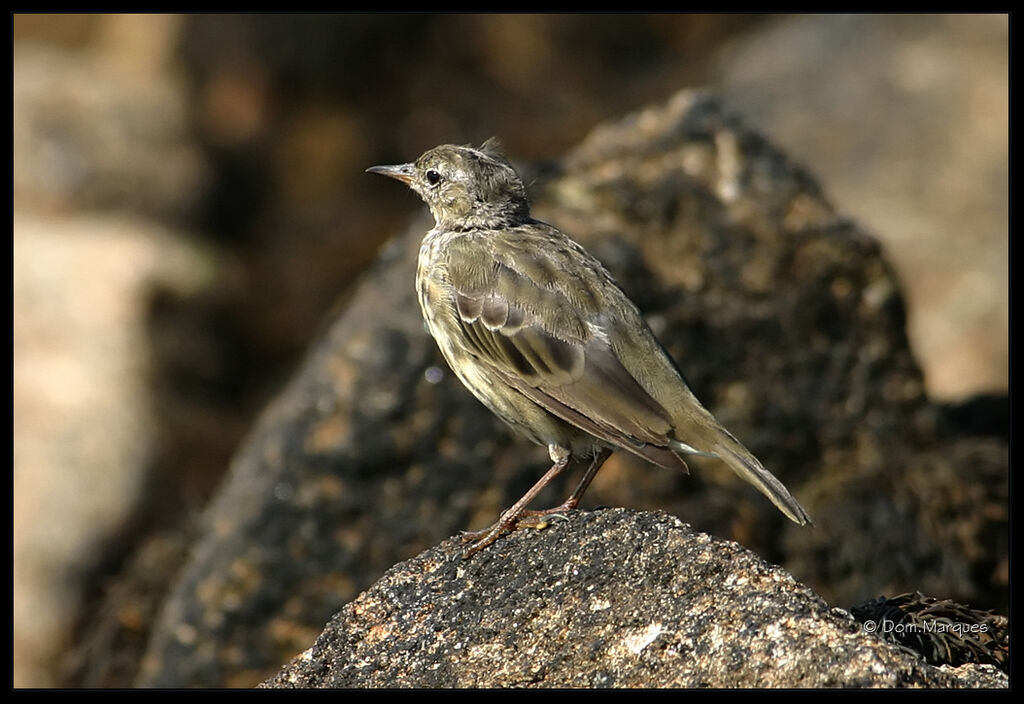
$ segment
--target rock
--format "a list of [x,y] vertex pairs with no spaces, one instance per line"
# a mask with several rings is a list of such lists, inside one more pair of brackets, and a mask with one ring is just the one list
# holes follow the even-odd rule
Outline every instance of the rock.
[[149,393],[148,294],[159,285],[184,291],[202,285],[202,255],[181,241],[180,234],[139,217],[79,214],[71,218],[19,213],[14,217],[14,484],[14,622],[16,686],[40,687],[60,685],[55,658],[68,650],[79,607],[101,564],[122,547],[144,501],[158,442]]
[[113,209],[180,220],[193,203],[206,168],[198,147],[189,139],[185,95],[174,80],[153,71],[141,71],[132,63],[112,61],[101,55],[68,52],[21,40],[16,47],[14,66],[14,191],[18,209],[71,211]]
[[[907,340],[900,287],[876,241],[834,211],[813,180],[708,95],[685,92],[660,105],[599,128],[561,161],[525,173],[534,184],[535,214],[569,232],[605,262],[648,318],[703,402],[785,482],[817,521],[814,530],[790,526],[769,503],[715,462],[695,462],[692,477],[676,476],[617,454],[605,465],[586,498],[587,503],[665,509],[709,532],[729,537],[784,565],[834,603],[853,603],[879,593],[916,590],[999,608],[1007,595],[1008,504],[1006,440],[949,430],[941,409],[930,402]],[[193,555],[172,588],[155,625],[138,683],[147,686],[212,686],[258,682],[314,639],[326,620],[389,567],[462,529],[487,526],[547,469],[544,450],[529,451],[474,400],[446,369],[420,319],[412,287],[415,253],[430,221],[422,216],[384,251],[314,347],[292,381],[263,415],[236,456],[226,482],[207,512]],[[550,493],[537,502],[553,504],[565,497]]]
[[612,509],[593,512],[575,511],[541,531],[521,530],[468,560],[462,560],[459,540],[451,539],[393,568],[333,618],[315,644],[262,686],[280,688],[583,688],[1008,687],[1008,677],[991,666],[933,667],[909,650],[895,646],[864,630],[848,613],[833,608],[783,570],[764,561],[738,544],[708,536],[665,514]]
[[1008,387],[1009,221],[1009,22],[1007,14],[929,15],[826,14],[773,17],[757,30],[730,41],[720,51],[707,82],[791,157],[809,165],[827,187],[838,209],[878,237],[902,281],[910,315],[908,331],[931,398],[958,401],[982,391],[1005,392]]
[[[160,377],[161,346],[154,336],[178,337],[168,346],[198,350],[187,359],[198,376],[209,337],[167,334],[153,314],[156,298],[205,296],[228,267],[181,224],[194,205],[206,171],[203,156],[190,131],[185,86],[170,64],[179,19],[170,15],[21,15],[16,20],[14,55],[14,440],[14,685],[19,687],[102,686],[109,681],[67,679],[86,649],[102,650],[113,630],[122,627],[138,636],[140,617],[117,598],[97,607],[104,597],[124,590],[112,587],[110,574],[141,537],[152,531],[168,498],[202,462],[179,462],[164,476],[159,476],[167,446],[167,380]],[[230,430],[198,412],[203,403],[184,403],[199,437],[206,431],[231,444]],[[118,656],[104,651],[84,668],[96,673]],[[161,560],[163,585],[178,565]],[[117,614],[104,624],[96,624],[97,613]],[[165,514],[180,518],[180,502]],[[60,38],[63,48],[37,41]],[[174,390],[196,398],[195,388]]]

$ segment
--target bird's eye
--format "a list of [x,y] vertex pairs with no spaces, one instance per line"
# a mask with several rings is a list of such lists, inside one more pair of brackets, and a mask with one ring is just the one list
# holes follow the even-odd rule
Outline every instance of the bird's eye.
[[435,170],[431,169],[426,172],[426,178],[429,184],[433,186],[437,184],[441,180],[441,176],[439,172]]

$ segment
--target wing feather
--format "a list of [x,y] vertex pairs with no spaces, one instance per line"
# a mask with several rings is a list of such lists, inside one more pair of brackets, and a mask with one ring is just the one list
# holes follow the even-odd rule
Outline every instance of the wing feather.
[[686,469],[683,460],[671,448],[672,417],[635,379],[617,357],[608,340],[594,332],[595,324],[575,302],[595,298],[591,290],[579,279],[553,286],[534,261],[529,268],[518,266],[506,251],[501,265],[487,269],[473,268],[474,277],[459,278],[459,262],[450,263],[448,283],[455,289],[454,302],[465,348],[502,380],[557,417],[606,442],[628,450],[662,466]]

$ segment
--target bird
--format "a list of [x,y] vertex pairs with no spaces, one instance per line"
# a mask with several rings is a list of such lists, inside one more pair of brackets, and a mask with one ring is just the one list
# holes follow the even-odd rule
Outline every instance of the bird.
[[[807,512],[776,477],[701,404],[639,310],[602,264],[564,232],[531,216],[526,185],[493,137],[479,146],[444,144],[428,150],[412,163],[368,167],[367,172],[387,176],[408,185],[427,204],[435,223],[423,238],[417,261],[416,290],[426,325],[453,373],[488,409],[519,433],[547,448],[553,466],[488,529],[462,533],[467,558],[517,528],[543,525],[548,518],[576,508],[593,478],[613,451],[623,450],[664,468],[687,471],[686,456],[717,457],[760,491],[787,517],[801,526],[812,522]],[[547,510],[531,510],[527,507],[550,482],[575,460],[589,460],[589,465],[573,492],[562,504]]]

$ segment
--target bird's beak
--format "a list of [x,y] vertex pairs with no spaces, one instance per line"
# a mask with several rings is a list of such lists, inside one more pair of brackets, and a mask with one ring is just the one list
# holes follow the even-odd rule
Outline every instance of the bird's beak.
[[414,164],[410,163],[405,164],[378,166],[373,166],[367,169],[366,172],[379,174],[387,176],[411,185],[414,178]]

